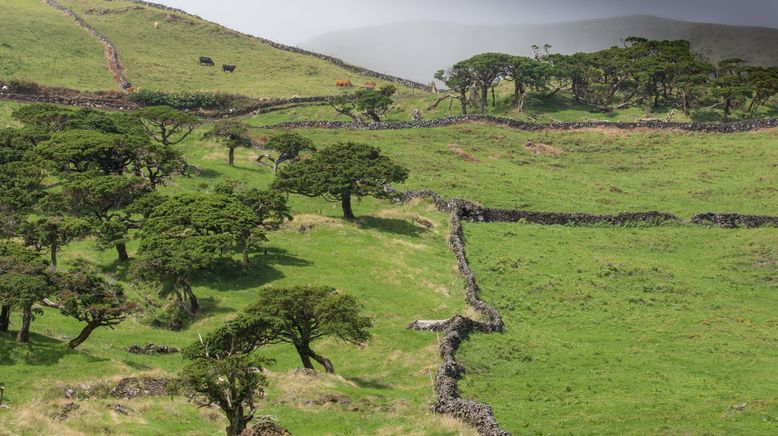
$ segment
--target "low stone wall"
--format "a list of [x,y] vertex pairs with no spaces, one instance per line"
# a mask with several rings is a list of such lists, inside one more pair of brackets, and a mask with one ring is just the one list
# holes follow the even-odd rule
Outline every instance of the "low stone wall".
[[120,99],[110,98],[103,98],[75,96],[64,96],[53,94],[21,94],[4,92],[0,91],[0,99],[10,100],[28,103],[45,103],[72,106],[89,107],[100,109],[125,111],[126,110],[136,110],[138,107],[135,103]]
[[260,114],[301,106],[311,104],[327,104],[336,97],[330,96],[314,96],[312,97],[300,97],[282,98],[262,99],[245,107],[234,109],[218,111],[200,111],[199,115],[209,118],[225,118],[242,116],[250,114]]
[[[432,92],[432,88],[428,85],[402,78],[378,72],[354,65],[348,63],[338,58],[287,45],[282,44],[263,38],[233,30],[220,25],[217,23],[212,23],[235,34],[254,39],[264,44],[269,45],[277,49],[314,57],[334,64],[349,71],[362,75],[394,83],[414,89],[418,89],[427,92]],[[130,2],[165,11],[190,16],[204,21],[208,21],[200,17],[186,12],[182,10],[142,0],[127,0]]]
[[487,115],[465,115],[434,120],[422,121],[394,122],[362,123],[347,121],[296,121],[279,123],[265,128],[321,128],[367,130],[395,130],[429,128],[443,127],[472,122],[486,122],[524,131],[555,130],[575,130],[597,128],[612,128],[626,130],[644,129],[665,130],[679,130],[692,132],[715,133],[738,133],[764,129],[778,128],[778,119],[763,119],[722,123],[685,123],[656,121],[638,122],[607,122],[597,121],[585,122],[531,123],[518,120]]
[[123,68],[119,60],[117,49],[111,41],[106,36],[99,32],[90,25],[74,11],[61,4],[55,0],[44,0],[47,4],[72,17],[77,23],[100,41],[105,48],[109,63],[109,68],[114,76],[119,85],[122,90],[130,89],[132,85],[127,79]]
[[654,211],[646,212],[624,213],[613,215],[596,215],[581,213],[536,212],[528,211],[492,209],[478,209],[462,218],[472,221],[489,222],[524,222],[543,225],[565,225],[586,226],[604,224],[615,226],[622,226],[639,223],[660,223],[668,221],[678,221],[677,217],[672,214]]
[[761,216],[751,215],[729,214],[703,213],[705,214],[698,214],[692,217],[692,222],[696,224],[705,225],[710,225],[727,228],[756,228],[768,226],[778,227],[778,216]]

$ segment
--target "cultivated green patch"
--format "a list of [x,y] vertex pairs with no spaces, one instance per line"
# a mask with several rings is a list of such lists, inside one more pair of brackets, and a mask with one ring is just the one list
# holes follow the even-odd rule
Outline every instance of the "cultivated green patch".
[[501,425],[515,434],[772,434],[778,430],[778,409],[771,381],[778,375],[777,324],[778,233],[774,229],[728,230],[685,227],[634,228],[594,228],[546,227],[516,224],[466,224],[465,231],[468,255],[482,290],[482,298],[500,310],[505,322],[505,334],[475,335],[461,347],[459,356],[469,372],[461,385],[463,396],[491,404]]

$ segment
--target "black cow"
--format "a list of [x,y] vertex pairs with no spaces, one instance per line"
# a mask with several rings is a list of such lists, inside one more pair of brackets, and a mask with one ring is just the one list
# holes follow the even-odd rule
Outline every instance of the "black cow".
[[236,68],[236,65],[231,65],[223,64],[223,71],[226,72],[234,72]]
[[199,64],[202,65],[214,66],[215,65],[213,60],[210,57],[202,56],[200,57],[199,58]]

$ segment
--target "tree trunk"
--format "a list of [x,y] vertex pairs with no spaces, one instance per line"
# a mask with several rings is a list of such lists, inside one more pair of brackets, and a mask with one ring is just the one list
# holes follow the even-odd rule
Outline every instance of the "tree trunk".
[[460,101],[462,109],[462,113],[463,115],[467,115],[467,93],[465,92],[461,92],[460,99]]
[[334,374],[335,372],[334,367],[329,359],[326,358],[317,354],[312,350],[308,347],[308,354],[315,360],[320,364],[325,367],[326,372],[330,374]]
[[380,117],[374,112],[372,111],[367,111],[366,113],[371,120],[377,123],[381,121]]
[[230,166],[234,165],[234,161],[235,149],[234,147],[230,147],[229,149],[228,162]]
[[351,202],[351,192],[344,192],[341,196],[341,204],[345,219],[356,219],[352,209]]
[[189,300],[189,306],[191,313],[196,313],[199,309],[199,303],[197,298],[193,292],[191,286],[188,281],[185,280],[182,284],[183,290],[184,288],[184,293],[185,297]]
[[731,110],[731,98],[727,97],[725,100],[724,109],[724,120],[728,120]]
[[690,108],[689,97],[687,93],[683,93],[683,109],[684,115],[689,116],[690,110]]
[[84,327],[77,337],[73,339],[68,343],[69,347],[74,349],[88,339],[88,338],[94,330],[100,326],[99,322],[91,321]]
[[10,321],[11,307],[8,305],[3,305],[0,309],[0,332],[8,332]]
[[57,244],[53,244],[50,248],[51,272],[56,272],[57,270],[57,254],[58,248]]
[[308,347],[301,346],[296,344],[294,344],[303,364],[304,368],[313,370],[314,368],[309,355],[307,351]]
[[29,343],[29,339],[30,335],[29,331],[32,318],[32,305],[22,308],[22,324],[20,329],[17,335],[17,343]]
[[480,114],[485,114],[485,109],[488,98],[488,87],[484,84],[481,88]]
[[227,436],[239,436],[245,429],[247,423],[243,415],[243,409],[242,405],[238,404],[233,406],[233,410],[232,410],[227,413],[228,417],[229,425],[226,429]]
[[116,248],[118,255],[118,260],[123,263],[128,261],[129,260],[129,256],[127,250],[126,244],[123,242],[116,244]]
[[496,100],[495,91],[495,87],[493,87],[491,88],[492,100],[492,106],[495,107],[496,107]]

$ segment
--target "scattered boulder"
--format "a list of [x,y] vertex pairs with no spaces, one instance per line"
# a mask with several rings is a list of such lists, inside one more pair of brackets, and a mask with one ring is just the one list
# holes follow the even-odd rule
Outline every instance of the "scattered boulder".
[[142,346],[135,344],[127,348],[127,352],[134,354],[145,355],[172,354],[181,352],[179,348],[162,345],[149,344]]
[[51,417],[56,421],[61,422],[67,420],[74,411],[80,409],[80,405],[74,402],[70,402],[63,405],[58,412]]
[[290,436],[293,434],[283,427],[281,427],[272,417],[262,417],[259,422],[250,428],[246,428],[241,434],[241,436]]

